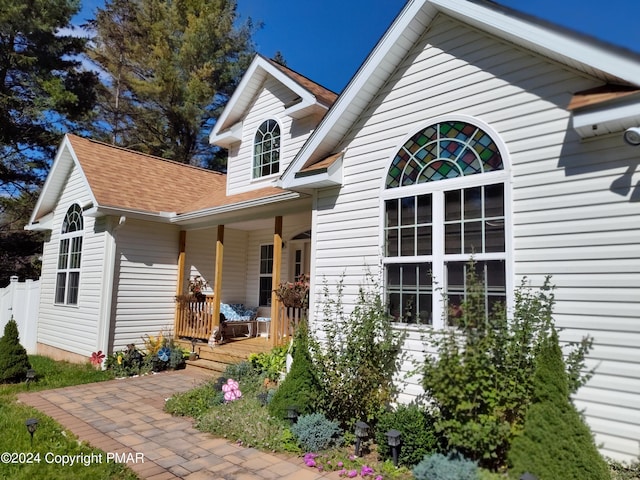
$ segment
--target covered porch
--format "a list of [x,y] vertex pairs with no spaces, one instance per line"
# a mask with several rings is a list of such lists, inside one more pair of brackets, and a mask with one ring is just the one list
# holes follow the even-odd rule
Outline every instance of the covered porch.
[[[256,339],[271,347],[287,343],[292,337],[300,320],[307,315],[306,309],[284,306],[274,291],[283,282],[292,281],[301,274],[310,272],[310,212],[306,208],[286,215],[258,218],[181,230],[180,237],[174,330],[175,339],[209,342],[214,332],[222,333],[224,341],[232,339],[236,345],[243,340]],[[207,288],[197,297],[189,292],[189,280],[201,276],[206,282]],[[237,319],[229,315],[229,308],[245,310]],[[228,320],[221,326],[221,320]]]

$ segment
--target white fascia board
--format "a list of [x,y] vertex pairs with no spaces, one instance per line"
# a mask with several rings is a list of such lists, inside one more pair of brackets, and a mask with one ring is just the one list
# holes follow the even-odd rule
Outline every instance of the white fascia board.
[[[28,231],[33,226],[38,224],[37,219],[42,209],[54,208],[54,199],[57,200],[62,192],[53,190],[61,188],[64,183],[69,172],[74,165],[79,169],[84,184],[94,205],[97,205],[97,202],[70,142],[67,135],[65,135],[58,149],[51,169],[46,179],[29,221],[25,227]],[[44,215],[51,213],[45,210]],[[48,200],[51,204],[49,205],[45,204]]]
[[333,127],[351,107],[352,103],[364,86],[377,70],[397,41],[420,11],[427,0],[410,0],[397,17],[394,22],[371,52],[334,104],[329,110],[316,129],[302,147],[281,178],[282,185],[293,185],[295,181],[295,175],[322,143]]
[[211,132],[209,140],[210,144],[219,146],[225,148],[227,148],[234,143],[240,141],[242,138],[242,130],[243,122],[241,121],[233,125],[228,129],[215,135],[213,131]]
[[583,138],[609,133],[618,130],[620,125],[631,126],[640,126],[640,103],[637,99],[633,101],[620,102],[613,105],[591,108],[574,112],[572,118],[572,125],[578,134]]
[[24,228],[25,230],[30,231],[48,231],[52,230],[54,213],[50,212],[43,216],[37,221],[30,221]]
[[136,210],[110,207],[100,206],[98,207],[93,207],[83,212],[83,216],[96,218],[106,216],[124,216],[129,218],[164,223],[171,223],[176,216],[176,212],[148,212]]
[[284,185],[282,180],[280,181],[282,188],[292,189],[307,188],[322,188],[342,185],[343,175],[343,167],[342,169],[344,155],[341,155],[338,159],[325,170],[314,173],[310,173],[309,175],[293,176],[288,182],[286,186]]
[[205,218],[221,214],[228,213],[245,209],[258,207],[288,200],[292,200],[300,198],[300,193],[288,191],[280,194],[231,204],[218,207],[208,208],[196,211],[176,215],[171,219],[172,223],[181,223]]
[[[248,89],[253,80],[253,77],[264,78],[267,74],[272,76],[300,97],[301,101],[286,111],[285,114],[289,114],[314,105],[319,104],[314,96],[307,90],[288,76],[279,70],[267,60],[259,55],[256,55],[217,121],[210,134],[209,138],[210,144],[215,144],[217,139],[221,137],[225,132],[223,129],[229,117]],[[237,127],[237,123],[231,128]]]
[[568,32],[555,29],[510,16],[500,11],[464,0],[427,0],[442,12],[459,20],[530,49],[547,52],[553,54],[562,56],[625,81],[637,86],[640,78],[640,59],[629,51],[626,56],[622,50],[615,48],[609,48],[596,42],[590,43],[579,37]]

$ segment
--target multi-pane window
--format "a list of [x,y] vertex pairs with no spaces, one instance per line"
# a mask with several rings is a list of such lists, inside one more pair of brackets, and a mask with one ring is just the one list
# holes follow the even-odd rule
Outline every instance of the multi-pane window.
[[73,305],[77,305],[78,301],[83,232],[83,222],[82,211],[78,204],[74,204],[68,210],[62,224],[58,258],[55,297],[55,303],[60,304]]
[[273,263],[274,249],[273,244],[263,245],[260,248],[260,258],[259,281],[259,305],[263,306],[271,304],[272,284]]
[[278,124],[275,120],[267,120],[261,124],[255,136],[254,145],[253,178],[258,178],[274,174],[279,172],[280,140],[280,128]]
[[506,302],[506,287],[505,183],[506,174],[498,147],[488,134],[476,126],[465,122],[442,122],[430,126],[414,135],[401,147],[388,171],[384,198],[384,236],[383,240],[386,296],[390,313],[397,322],[441,325],[458,313],[466,291],[466,274],[471,258],[475,261],[476,272],[485,285],[485,303],[488,311],[497,302]]

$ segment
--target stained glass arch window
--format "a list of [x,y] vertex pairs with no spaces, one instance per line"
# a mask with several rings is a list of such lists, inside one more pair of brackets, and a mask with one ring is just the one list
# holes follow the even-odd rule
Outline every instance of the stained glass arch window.
[[498,147],[492,138],[481,128],[463,121],[445,121],[431,125],[412,136],[398,151],[388,171],[385,188],[393,188],[499,170],[503,170],[503,161]]

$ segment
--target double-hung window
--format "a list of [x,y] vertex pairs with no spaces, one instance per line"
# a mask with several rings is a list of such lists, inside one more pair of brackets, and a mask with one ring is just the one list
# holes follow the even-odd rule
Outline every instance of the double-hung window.
[[497,144],[482,128],[464,121],[444,121],[429,126],[413,135],[397,152],[388,171],[383,196],[384,221],[383,230],[383,260],[387,301],[390,313],[396,322],[427,324],[437,326],[455,322],[466,291],[466,273],[473,258],[477,274],[484,283],[485,308],[489,310],[498,302],[505,303],[507,288],[506,185],[507,173]]
[[269,244],[260,246],[260,259],[259,282],[259,306],[271,305],[271,297],[273,288],[272,285],[273,263],[274,249],[273,244]]
[[58,258],[55,297],[55,303],[65,305],[77,305],[79,289],[83,233],[83,222],[82,211],[79,205],[75,204],[68,209],[62,225],[60,238]]

